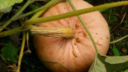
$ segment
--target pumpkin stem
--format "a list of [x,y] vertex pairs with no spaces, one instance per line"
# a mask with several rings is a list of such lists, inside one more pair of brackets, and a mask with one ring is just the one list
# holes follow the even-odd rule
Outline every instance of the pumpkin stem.
[[32,34],[36,35],[40,35],[52,37],[59,37],[72,38],[75,36],[75,30],[71,28],[57,28],[45,27],[31,26],[31,29],[30,29],[32,33]]

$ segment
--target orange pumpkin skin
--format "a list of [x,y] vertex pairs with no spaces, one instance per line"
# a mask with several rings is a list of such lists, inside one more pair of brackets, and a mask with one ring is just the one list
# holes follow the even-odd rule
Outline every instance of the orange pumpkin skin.
[[[46,37],[39,35],[35,35],[34,37],[34,41],[38,56],[48,68],[54,71],[61,72],[65,72],[68,70],[72,72],[80,72],[87,71],[89,67],[95,59],[96,53],[92,43],[87,33],[77,17],[75,16],[73,17],[67,18],[59,20],[43,23],[42,23],[37,26],[46,27],[52,27],[56,28],[61,27],[67,27],[75,29],[75,37],[71,39],[60,38],[52,37]],[[97,11],[89,13],[85,14],[82,14],[81,16],[90,32],[92,35],[96,43],[99,52],[104,55],[107,53],[109,46],[109,42],[110,36],[109,32],[108,25],[102,15]],[[72,9],[68,3],[66,2],[60,2],[48,9],[48,11],[42,16],[44,17],[56,15],[61,14],[72,11]],[[92,5],[82,0],[72,0],[73,5],[74,5],[77,10],[80,9],[92,7]],[[57,62],[55,63],[49,63],[51,62]]]

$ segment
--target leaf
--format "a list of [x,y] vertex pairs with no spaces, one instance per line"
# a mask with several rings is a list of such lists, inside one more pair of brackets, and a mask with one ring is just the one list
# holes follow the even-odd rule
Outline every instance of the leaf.
[[124,72],[128,72],[128,69],[124,71]]
[[114,46],[112,49],[112,50],[114,54],[114,56],[120,56],[120,53],[118,49]]
[[102,62],[97,56],[94,62],[91,67],[90,66],[89,72],[107,72],[105,66]]
[[0,12],[4,12],[2,13],[9,12],[10,11],[12,6],[17,3],[20,3],[24,0],[0,0]]
[[128,56],[109,56],[107,57],[106,57],[105,61],[111,64],[116,64],[128,62]]
[[126,70],[128,67],[128,56],[102,56],[99,54],[98,54],[94,62],[89,70],[89,72],[126,72]]
[[13,63],[17,61],[17,57],[18,57],[17,53],[18,51],[16,47],[14,47],[11,43],[7,43],[9,44],[4,45],[1,50],[1,55],[3,59],[9,61],[13,62]]
[[104,12],[108,10],[109,9],[102,9],[104,10],[100,10],[100,12]]

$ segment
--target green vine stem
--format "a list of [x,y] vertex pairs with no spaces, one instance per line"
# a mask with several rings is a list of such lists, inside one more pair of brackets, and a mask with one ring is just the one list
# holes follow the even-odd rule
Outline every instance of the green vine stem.
[[15,34],[20,32],[25,31],[23,27],[18,27],[7,31],[1,32],[0,33],[0,38],[3,37],[4,37]]
[[104,9],[111,8],[119,6],[128,5],[128,1],[120,1],[118,2],[110,3],[97,6],[91,8],[87,8],[83,9],[70,12],[58,15],[54,16],[52,16],[41,18],[36,18],[28,20],[24,23],[28,24],[36,24],[46,22],[60,19],[69,17],[74,16],[75,16],[86,13],[90,12]]
[[4,26],[0,27],[0,32],[5,28],[15,19],[22,13],[27,6],[33,2],[35,1],[33,0],[27,0],[27,1],[21,9],[11,18],[4,24],[2,25]]
[[[28,24],[36,24],[46,22],[60,19],[69,17],[74,16],[75,16],[86,13],[94,11],[99,10],[110,8],[121,6],[126,5],[128,5],[128,1],[120,1],[118,2],[117,2],[106,4],[101,5],[90,8],[83,9],[70,12],[58,15],[54,16],[47,17],[41,18],[34,18],[29,20],[24,23]],[[2,37],[12,35],[10,32],[14,33],[12,34],[18,33],[22,31],[24,31],[20,29],[24,27],[19,27],[17,28],[15,29],[15,28],[11,30],[3,32],[0,33],[0,37]],[[19,30],[17,31],[13,32],[15,31],[14,30]]]
[[30,18],[32,19],[33,18],[37,18],[43,14],[47,9],[46,7],[45,9],[43,9],[36,13]]
[[110,42],[110,44],[114,44],[123,40],[128,37],[128,35],[126,35],[116,40]]
[[51,6],[57,3],[57,2],[64,1],[62,0],[52,0],[45,5],[39,8],[27,13],[22,15],[17,18],[18,19],[23,18],[37,12],[43,9],[44,11],[50,7]]
[[[85,23],[81,17],[82,16],[77,15],[79,16],[77,16],[81,23],[84,27],[84,28],[89,36],[96,51],[96,53],[100,53],[98,51],[98,49],[94,40],[92,36]],[[73,11],[76,11],[76,9],[72,3],[71,0],[67,0],[71,7],[72,7]]]
[[22,43],[20,52],[19,57],[18,64],[16,72],[20,72],[21,63],[23,55],[23,53],[25,45],[25,33],[23,33]]

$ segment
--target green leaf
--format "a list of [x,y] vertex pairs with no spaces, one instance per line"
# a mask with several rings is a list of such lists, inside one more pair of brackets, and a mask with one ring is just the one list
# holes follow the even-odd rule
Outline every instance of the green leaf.
[[114,54],[114,56],[120,56],[120,53],[118,49],[114,46],[112,49],[112,50]]
[[1,50],[1,55],[3,59],[14,63],[15,62],[17,61],[17,57],[18,57],[17,53],[18,51],[16,47],[14,47],[9,41],[9,43],[3,46]]
[[102,56],[99,54],[98,54],[94,62],[89,70],[89,72],[126,72],[126,70],[128,67],[128,56]]
[[128,62],[128,56],[107,56],[105,60],[107,62],[111,64],[116,64]]
[[108,10],[109,9],[102,9],[104,10],[100,10],[100,12],[104,12]]
[[124,71],[124,72],[128,72],[128,69]]
[[89,72],[107,72],[105,66],[102,62],[97,56],[94,62],[91,67],[90,66]]
[[5,12],[3,13],[8,12],[10,11],[12,6],[17,3],[20,3],[24,0],[0,0],[0,12]]

